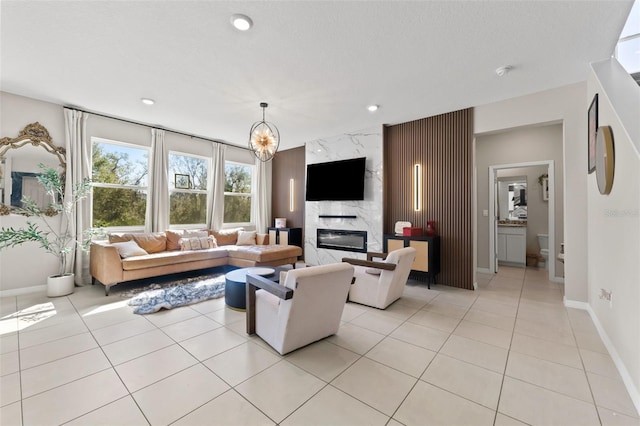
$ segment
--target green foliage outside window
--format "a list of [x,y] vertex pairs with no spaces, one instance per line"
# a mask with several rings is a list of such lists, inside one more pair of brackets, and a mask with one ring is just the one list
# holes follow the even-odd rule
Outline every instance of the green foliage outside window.
[[243,165],[228,163],[225,166],[225,186],[224,209],[224,223],[246,223],[251,221],[251,204],[252,200],[251,196],[252,186],[252,167],[248,165]]
[[[208,161],[203,158],[173,153],[169,153],[169,175],[171,192],[170,197],[170,224],[175,225],[202,224],[206,223],[207,195],[205,191],[207,190]],[[175,174],[189,175],[190,189],[175,189]]]
[[145,222],[147,193],[143,191],[118,188],[113,188],[93,187],[93,227],[134,226],[143,226]]
[[224,223],[246,223],[251,221],[251,197],[243,196],[225,195],[224,200]]
[[[93,227],[130,226],[144,226],[145,222],[147,194],[145,189],[148,171],[146,150],[126,148],[119,150],[116,145],[93,143],[93,156],[92,179],[94,183],[93,194]],[[130,153],[136,154],[139,158],[135,160],[130,158]],[[137,185],[140,189],[135,188]]]
[[180,193],[172,193],[170,197],[170,223],[178,225],[195,224],[201,224],[206,223],[206,215],[207,195],[205,194],[178,192]]

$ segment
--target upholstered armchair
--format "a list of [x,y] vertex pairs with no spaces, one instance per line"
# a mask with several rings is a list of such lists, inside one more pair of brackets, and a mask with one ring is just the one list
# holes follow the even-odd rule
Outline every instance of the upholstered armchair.
[[353,276],[354,268],[346,262],[291,270],[287,271],[284,283],[277,283],[263,277],[247,274],[247,334],[256,334],[282,355],[336,333],[339,329],[341,318]]
[[[349,291],[349,300],[361,304],[378,308],[384,309],[402,296],[410,271],[416,255],[416,249],[409,247],[392,251],[388,254],[382,253],[368,253],[367,260],[344,258],[342,260],[354,265],[354,282]],[[372,261],[378,257],[382,258],[382,261]]]

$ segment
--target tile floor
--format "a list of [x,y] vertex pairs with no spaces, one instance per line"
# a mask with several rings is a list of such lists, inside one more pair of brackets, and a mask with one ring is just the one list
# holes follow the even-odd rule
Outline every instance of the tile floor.
[[480,275],[478,291],[472,292],[439,285],[428,291],[423,284],[410,282],[402,298],[384,311],[347,303],[339,334],[282,357],[258,338],[245,335],[245,314],[225,308],[223,298],[145,316],[134,315],[114,287],[111,297],[104,297],[102,286],[80,288],[68,297],[48,299],[42,293],[0,299],[0,425],[141,425],[148,424],[203,425],[207,424],[360,425],[516,425],[520,424],[561,425],[639,425],[640,421],[613,363],[586,312],[563,307],[561,286],[547,281],[545,271],[502,267],[498,275]]

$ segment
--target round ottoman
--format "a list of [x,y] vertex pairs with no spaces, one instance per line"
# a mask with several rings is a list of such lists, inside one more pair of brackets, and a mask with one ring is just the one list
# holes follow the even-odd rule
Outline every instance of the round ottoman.
[[239,310],[246,310],[246,276],[249,268],[242,268],[230,272],[225,275],[225,302],[227,306]]

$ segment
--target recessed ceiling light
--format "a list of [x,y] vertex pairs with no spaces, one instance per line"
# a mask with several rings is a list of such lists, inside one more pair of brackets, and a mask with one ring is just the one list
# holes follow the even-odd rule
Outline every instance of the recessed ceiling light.
[[377,105],[371,105],[367,107],[367,110],[371,112],[374,112],[378,110],[379,106]]
[[241,31],[246,31],[250,29],[252,27],[253,23],[252,21],[248,16],[240,14],[235,14],[233,15],[232,15],[230,20],[233,26],[237,29]]
[[148,98],[141,98],[141,102],[146,105],[154,105],[155,103],[156,102],[152,99]]

